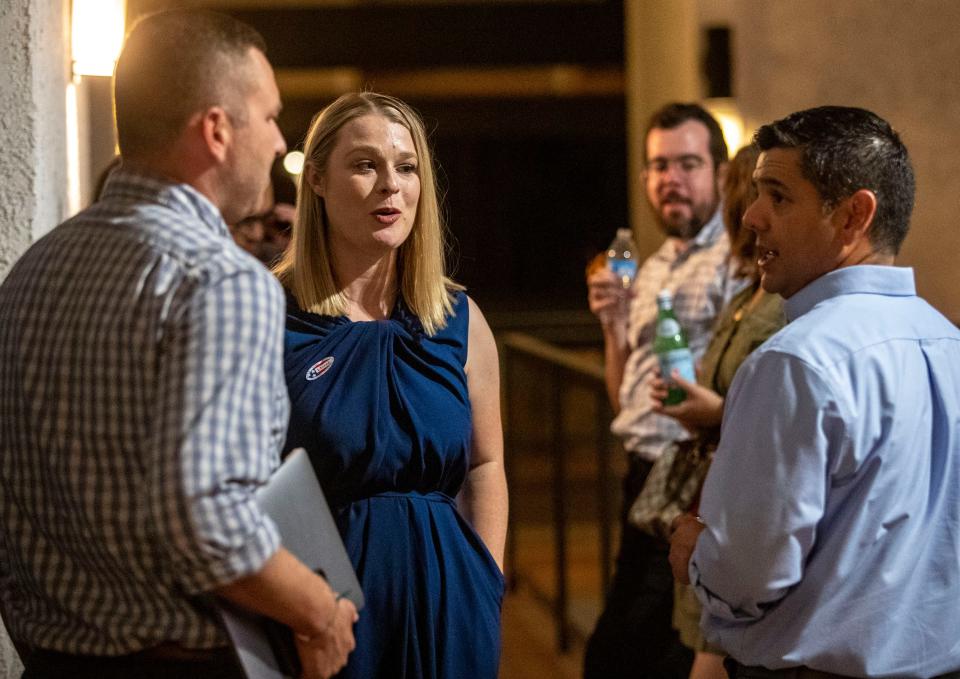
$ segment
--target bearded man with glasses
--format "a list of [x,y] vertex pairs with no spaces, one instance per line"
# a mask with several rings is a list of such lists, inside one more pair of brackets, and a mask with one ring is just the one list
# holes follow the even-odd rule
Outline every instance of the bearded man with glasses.
[[674,420],[653,411],[649,384],[657,373],[657,360],[652,350],[657,313],[656,296],[663,289],[673,292],[675,313],[685,330],[695,359],[699,359],[707,344],[715,317],[742,285],[729,266],[729,244],[721,217],[719,186],[728,156],[723,133],[714,118],[698,104],[670,103],[654,113],[646,129],[644,179],[648,201],[667,239],[642,265],[630,290],[623,289],[618,278],[603,266],[588,275],[588,299],[591,311],[600,319],[604,336],[607,391],[616,416],[611,427],[629,455],[628,470],[624,479],[620,545],[615,572],[605,606],[586,648],[585,679],[648,676],[685,678],[689,675],[694,654],[682,645],[672,627],[673,587],[666,543],[638,530],[626,521],[627,511],[641,490],[650,469],[666,445],[691,436]]

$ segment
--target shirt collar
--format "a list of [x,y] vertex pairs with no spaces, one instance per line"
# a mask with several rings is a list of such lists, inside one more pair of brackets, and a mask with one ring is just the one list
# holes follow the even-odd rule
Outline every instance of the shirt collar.
[[913,268],[881,265],[858,265],[836,269],[816,279],[785,301],[785,313],[789,323],[809,311],[820,302],[840,295],[861,293],[891,296],[916,296]]
[[722,218],[722,204],[718,203],[718,207],[706,224],[702,227],[698,233],[692,240],[690,245],[690,249],[697,249],[711,246],[721,237],[725,229]]
[[110,174],[103,191],[102,199],[125,200],[156,203],[177,212],[192,215],[198,219],[215,234],[229,238],[229,231],[218,208],[205,196],[189,184],[176,182],[158,175],[150,174],[141,168],[133,169],[121,166]]

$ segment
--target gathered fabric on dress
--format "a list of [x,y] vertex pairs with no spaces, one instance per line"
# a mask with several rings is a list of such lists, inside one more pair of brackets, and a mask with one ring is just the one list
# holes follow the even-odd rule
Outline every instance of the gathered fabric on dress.
[[286,449],[305,447],[326,495],[367,601],[355,627],[356,647],[339,678],[393,678],[496,677],[500,650],[500,615],[504,586],[502,573],[479,536],[457,510],[455,499],[469,471],[472,419],[465,369],[469,320],[468,297],[459,291],[446,327],[429,337],[401,298],[387,320],[360,322],[305,312],[289,297],[284,367],[292,406]]

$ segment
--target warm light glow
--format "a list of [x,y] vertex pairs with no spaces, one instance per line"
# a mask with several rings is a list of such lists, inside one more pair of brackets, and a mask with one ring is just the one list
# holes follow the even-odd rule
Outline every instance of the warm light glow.
[[125,4],[126,0],[73,0],[72,15],[72,40],[73,72],[75,76],[112,76],[117,58],[120,52],[124,36]]
[[72,216],[77,213],[81,208],[80,163],[79,159],[80,151],[77,92],[77,86],[71,82],[66,86],[66,142],[67,164],[67,213]]
[[291,151],[284,157],[283,164],[284,169],[292,176],[298,176],[302,171],[305,159],[302,151]]
[[704,106],[717,120],[724,134],[729,153],[731,157],[742,147],[750,143],[752,135],[748,133],[743,117],[733,99],[729,98],[714,98],[703,101]]

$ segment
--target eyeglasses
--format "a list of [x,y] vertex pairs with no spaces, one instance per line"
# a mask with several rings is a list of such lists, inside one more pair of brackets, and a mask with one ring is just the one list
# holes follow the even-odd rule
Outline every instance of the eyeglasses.
[[645,171],[651,175],[661,175],[666,174],[671,165],[675,165],[680,172],[684,174],[691,174],[700,170],[707,166],[707,161],[702,157],[695,155],[685,155],[677,157],[671,158],[660,157],[654,158],[648,161],[645,166]]

